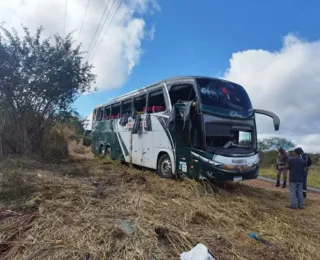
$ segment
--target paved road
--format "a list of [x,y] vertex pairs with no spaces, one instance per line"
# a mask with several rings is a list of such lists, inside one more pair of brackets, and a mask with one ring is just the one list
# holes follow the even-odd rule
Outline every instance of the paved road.
[[[271,178],[260,176],[258,176],[258,179],[261,180],[269,182],[276,183],[276,180]],[[311,191],[315,192],[320,193],[320,189],[311,187],[306,188],[309,190],[307,191]]]

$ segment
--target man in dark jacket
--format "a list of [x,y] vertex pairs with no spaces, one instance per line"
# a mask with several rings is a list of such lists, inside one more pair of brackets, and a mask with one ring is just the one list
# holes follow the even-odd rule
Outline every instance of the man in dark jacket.
[[294,151],[294,157],[290,158],[287,163],[286,168],[288,168],[290,172],[289,178],[290,186],[290,194],[291,202],[289,206],[287,206],[288,208],[295,209],[297,208],[302,209],[303,207],[303,180],[304,172],[306,167],[306,163],[301,157],[301,151],[298,147]]
[[308,171],[308,167],[311,163],[311,159],[304,153],[303,149],[299,147],[300,148],[298,148],[301,154],[301,158],[306,162],[306,166],[303,177],[303,195],[305,199],[307,195],[307,181]]
[[278,187],[280,186],[280,182],[281,172],[283,175],[283,186],[281,187],[285,188],[286,187],[287,177],[287,171],[286,166],[288,158],[286,151],[281,147],[280,146],[279,153],[277,159],[277,180],[276,187]]

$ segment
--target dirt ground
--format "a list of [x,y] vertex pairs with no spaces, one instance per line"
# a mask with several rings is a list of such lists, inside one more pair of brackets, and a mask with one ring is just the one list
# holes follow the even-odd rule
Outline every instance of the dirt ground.
[[[255,179],[257,180],[252,180],[246,181],[246,185],[247,184],[253,187],[257,187],[266,189],[274,191],[281,192],[285,194],[287,194],[288,199],[288,203],[287,204],[289,203],[289,187],[284,188],[280,187],[275,187],[275,184],[270,182],[268,182],[261,180]],[[307,194],[307,199],[305,200],[306,206],[308,203],[308,201],[319,200],[320,200],[320,193],[317,193],[312,191],[308,191]]]
[[[198,243],[203,243],[214,253],[217,259],[303,259],[307,260],[320,259],[319,245],[320,237],[320,204],[319,195],[309,192],[305,210],[291,210],[284,207],[289,201],[289,189],[275,188],[272,183],[255,180],[219,187],[190,180],[179,181],[162,179],[153,172],[142,171],[105,160],[83,158],[79,161],[73,161],[58,165],[45,165],[35,162],[12,162],[5,167],[0,168],[3,176],[15,173],[20,181],[18,190],[16,185],[6,185],[2,193],[6,195],[0,204],[0,259],[84,259],[88,260],[95,259],[179,259],[180,253],[189,250]],[[248,235],[252,232],[256,232],[269,243],[254,240]]]

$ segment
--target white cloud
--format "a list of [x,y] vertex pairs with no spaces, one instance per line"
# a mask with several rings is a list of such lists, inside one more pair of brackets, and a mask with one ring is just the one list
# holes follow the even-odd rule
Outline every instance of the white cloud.
[[272,122],[269,118],[262,116],[257,116],[257,122],[259,134],[281,135],[290,139],[295,138],[296,143],[305,147],[306,149],[320,152],[320,104],[319,100],[320,94],[320,41],[307,42],[292,35],[287,35],[284,39],[282,48],[278,51],[272,52],[265,50],[250,50],[234,53],[230,61],[230,68],[224,73],[224,78],[238,83],[245,87],[251,98],[254,108],[258,108],[270,110],[279,115],[281,122],[279,132],[274,132]]
[[148,33],[148,36],[150,40],[153,40],[154,39],[155,31],[155,25],[152,25]]
[[[98,74],[97,83],[99,90],[122,87],[134,67],[139,61],[142,54],[142,49],[141,45],[143,40],[149,36],[146,30],[146,23],[142,16],[147,13],[151,14],[161,9],[156,0],[137,0],[123,1],[111,24],[112,18],[121,0],[96,0],[90,2],[86,17],[79,40],[83,43],[83,49],[87,51],[91,43],[96,30],[106,6],[108,6],[108,10],[105,14],[96,36],[98,36],[97,42],[91,45],[97,48],[100,43],[99,49],[95,49],[90,57],[90,61],[94,64],[96,73]],[[45,29],[44,36],[51,36],[56,33],[63,35],[66,0],[13,0],[9,1],[1,1],[0,6],[0,20],[4,22],[7,28],[15,27],[20,33],[21,29],[21,23],[25,25],[34,32],[38,26],[43,25]],[[77,40],[87,4],[87,0],[68,0],[67,9],[66,25],[65,34],[77,29],[74,36]],[[102,30],[101,27],[108,13],[108,18]],[[104,40],[101,41],[104,34]]]
[[89,114],[91,115],[85,117],[84,120],[85,120],[84,125],[84,129],[87,130],[91,130],[92,128],[92,121],[93,113]]

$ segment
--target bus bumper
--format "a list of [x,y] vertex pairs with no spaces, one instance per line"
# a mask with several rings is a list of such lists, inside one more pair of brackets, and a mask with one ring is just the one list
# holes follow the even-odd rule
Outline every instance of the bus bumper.
[[221,182],[238,181],[254,179],[258,178],[258,174],[259,168],[252,169],[254,170],[243,172],[234,172],[222,170],[214,169],[206,170],[203,172],[204,177],[211,181],[216,182]]

